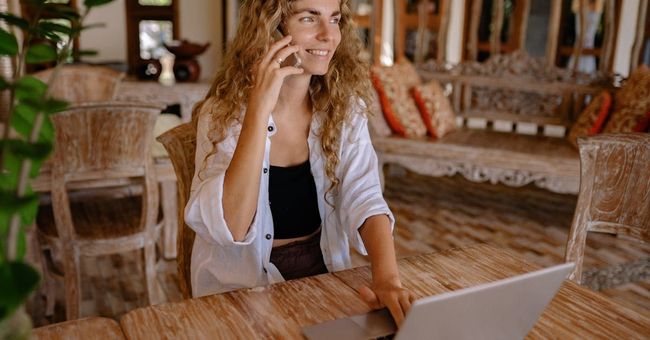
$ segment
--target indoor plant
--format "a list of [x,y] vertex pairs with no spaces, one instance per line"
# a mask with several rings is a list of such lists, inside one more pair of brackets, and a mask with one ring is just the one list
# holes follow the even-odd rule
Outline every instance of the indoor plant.
[[[84,7],[81,12],[71,7],[39,0],[20,0],[21,5],[29,15],[23,17],[14,15],[8,11],[0,13],[0,17],[12,30],[0,28],[0,56],[12,58],[13,74],[8,80],[0,75],[0,90],[9,93],[7,106],[9,113],[1,123],[0,158],[0,338],[28,338],[31,323],[22,308],[30,294],[37,286],[40,280],[38,272],[24,260],[26,244],[25,230],[33,225],[38,206],[38,196],[30,189],[30,180],[37,176],[41,165],[51,152],[54,130],[49,116],[66,108],[66,103],[51,97],[48,90],[57,74],[56,69],[47,84],[29,75],[24,75],[25,64],[55,63],[57,69],[72,56],[72,41],[84,30],[83,21],[92,8],[109,3],[113,0],[84,0]],[[69,25],[62,24],[58,21],[46,20],[42,18],[63,18]],[[11,31],[20,31],[20,42]]]

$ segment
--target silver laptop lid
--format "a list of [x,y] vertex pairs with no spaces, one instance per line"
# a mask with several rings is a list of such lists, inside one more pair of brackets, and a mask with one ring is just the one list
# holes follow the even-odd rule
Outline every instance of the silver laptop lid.
[[533,327],[537,320],[554,296],[564,280],[574,267],[574,263],[567,263],[489,283],[428,297],[415,301],[396,337],[397,340],[410,339],[523,339]]

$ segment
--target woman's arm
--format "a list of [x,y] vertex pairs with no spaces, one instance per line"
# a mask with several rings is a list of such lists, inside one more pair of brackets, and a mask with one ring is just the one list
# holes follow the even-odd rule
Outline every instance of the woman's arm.
[[411,307],[412,297],[411,293],[402,287],[398,272],[396,260],[393,240],[389,218],[385,215],[375,215],[366,219],[359,231],[364,244],[370,258],[372,275],[372,282],[371,287],[363,286],[359,291],[363,299],[376,309],[383,307],[387,307],[399,327],[403,321],[406,314]]
[[256,213],[260,182],[260,175],[264,154],[269,117],[277,102],[279,94],[284,78],[290,75],[303,73],[303,69],[292,67],[281,67],[275,60],[284,59],[289,55],[297,51],[298,46],[287,46],[291,39],[289,36],[274,43],[269,51],[255,68],[255,83],[250,95],[240,135],[230,164],[225,174],[223,189],[223,208],[225,221],[235,241],[240,241],[244,239],[247,233]]

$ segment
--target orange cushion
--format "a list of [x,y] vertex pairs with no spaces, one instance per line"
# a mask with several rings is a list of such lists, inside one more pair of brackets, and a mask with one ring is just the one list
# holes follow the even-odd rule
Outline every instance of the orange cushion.
[[374,66],[371,73],[372,81],[374,86],[377,91],[386,121],[395,134],[407,137],[420,137],[426,135],[426,128],[424,125],[414,101],[409,92],[412,87],[421,84],[419,76],[413,66],[409,63],[399,63],[390,67]]
[[588,106],[582,111],[572,126],[567,137],[571,144],[578,148],[577,139],[584,136],[591,136],[601,132],[605,121],[609,115],[612,102],[612,97],[609,91],[604,90],[590,102]]
[[616,94],[614,104],[614,108],[610,118],[603,131],[605,133],[622,133],[633,132],[638,123],[646,114],[650,108],[650,68],[645,65],[640,65],[632,74]]
[[456,123],[455,114],[452,109],[450,102],[444,94],[444,90],[438,82],[434,80],[426,84],[417,86],[412,89],[412,94],[420,112],[421,116],[430,135],[434,138],[439,138],[456,129]]
[[650,132],[649,127],[650,129],[650,109],[646,112],[645,116],[641,117],[637,124],[633,130],[635,132]]

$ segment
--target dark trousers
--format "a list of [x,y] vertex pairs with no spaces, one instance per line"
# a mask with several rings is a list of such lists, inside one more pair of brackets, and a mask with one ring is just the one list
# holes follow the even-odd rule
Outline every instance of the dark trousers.
[[326,273],[328,272],[327,268],[324,262],[322,252],[320,246],[320,233],[319,233],[306,240],[293,242],[285,245],[273,248],[271,253],[270,260],[278,269],[285,280],[288,280]]

